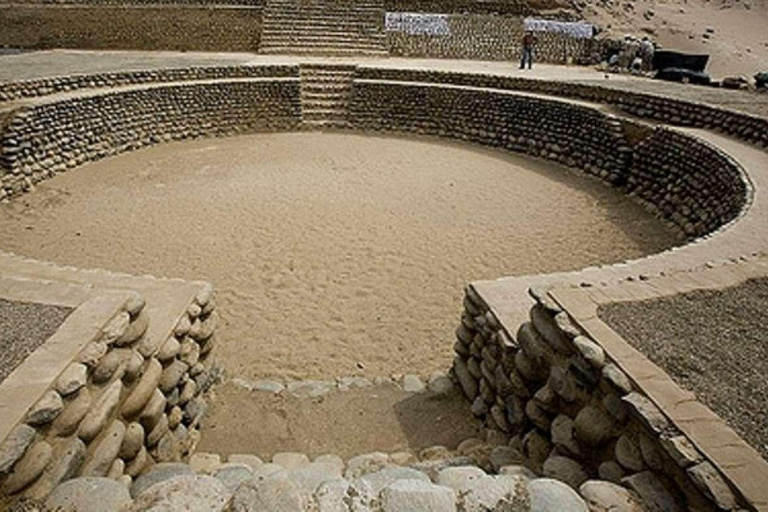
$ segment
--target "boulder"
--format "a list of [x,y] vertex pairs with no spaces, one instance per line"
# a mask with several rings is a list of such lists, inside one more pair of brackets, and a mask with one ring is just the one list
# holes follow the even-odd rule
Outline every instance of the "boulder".
[[18,492],[25,488],[37,479],[41,474],[51,459],[53,449],[49,443],[45,441],[39,441],[28,449],[23,456],[14,466],[12,470],[4,479],[1,490],[4,495],[10,495]]
[[282,452],[274,455],[271,462],[280,466],[287,470],[296,469],[310,464],[309,458],[305,454],[293,452]]
[[370,489],[373,496],[378,495],[380,491],[389,485],[399,480],[419,480],[429,482],[429,477],[424,473],[415,469],[394,466],[384,468],[379,471],[364,475],[353,482],[354,487]]
[[249,465],[237,463],[226,463],[216,470],[213,476],[222,482],[229,491],[234,492],[241,483],[251,478],[253,471]]
[[302,491],[296,483],[282,470],[263,479],[254,478],[240,485],[234,495],[230,506],[232,512],[249,512],[253,511],[266,512],[302,511],[307,509],[311,500],[311,496]]
[[0,474],[5,473],[21,458],[34,439],[36,434],[36,430],[28,425],[22,423],[17,426],[13,430],[0,445]]
[[541,478],[529,481],[528,488],[530,495],[530,512],[550,512],[557,511],[580,512],[589,512],[586,503],[570,486],[557,480],[545,478]]
[[45,501],[45,505],[51,510],[63,512],[91,512],[118,511],[131,502],[131,496],[124,485],[108,478],[98,477],[82,477],[66,481],[55,488]]
[[558,480],[568,484],[574,489],[578,489],[580,485],[588,479],[588,475],[582,466],[575,460],[563,456],[553,455],[546,460],[543,465],[543,472],[544,476]]
[[589,507],[591,512],[644,512],[645,509],[637,496],[629,490],[621,486],[608,482],[596,480],[590,480],[580,485],[579,492],[586,501]]
[[182,476],[194,475],[192,471],[188,465],[181,463],[158,463],[136,478],[131,487],[131,495],[136,497],[151,487],[161,482]]
[[131,507],[126,508],[124,512],[165,511],[178,510],[188,512],[221,512],[226,509],[231,497],[231,491],[220,481],[214,477],[202,475],[185,475],[175,477],[158,483],[148,488],[138,495]]
[[451,512],[456,510],[455,501],[455,492],[449,488],[435,485],[427,481],[415,480],[398,480],[381,491],[380,499],[382,512]]
[[109,470],[118,454],[122,444],[126,430],[125,424],[115,419],[95,443],[99,443],[90,451],[90,456],[84,464],[80,472],[81,476],[94,477],[105,476]]

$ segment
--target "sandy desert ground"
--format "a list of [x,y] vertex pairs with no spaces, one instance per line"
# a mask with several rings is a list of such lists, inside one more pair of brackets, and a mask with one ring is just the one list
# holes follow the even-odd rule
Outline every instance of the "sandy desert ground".
[[315,132],[257,135],[169,144],[90,164],[41,184],[36,192],[0,206],[0,248],[40,259],[87,268],[96,267],[141,274],[211,280],[216,286],[223,323],[217,355],[230,374],[250,378],[304,378],[415,373],[425,376],[450,367],[454,330],[459,318],[463,288],[468,281],[508,275],[558,271],[635,258],[659,251],[675,243],[675,237],[665,227],[619,193],[553,165],[472,146],[426,139],[373,137]]
[[711,54],[708,70],[714,77],[735,76],[743,75],[751,78],[755,73],[768,71],[768,0],[633,0],[629,1],[605,0],[583,0],[575,3],[577,10],[588,20],[606,29],[609,34],[620,37],[625,34],[650,35],[665,48],[694,53]]

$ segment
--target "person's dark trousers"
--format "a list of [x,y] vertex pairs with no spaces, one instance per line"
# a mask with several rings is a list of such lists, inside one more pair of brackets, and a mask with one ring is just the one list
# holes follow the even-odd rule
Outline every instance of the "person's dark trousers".
[[532,69],[533,55],[533,48],[522,48],[522,57],[520,65],[520,69],[524,69],[527,61],[528,69]]

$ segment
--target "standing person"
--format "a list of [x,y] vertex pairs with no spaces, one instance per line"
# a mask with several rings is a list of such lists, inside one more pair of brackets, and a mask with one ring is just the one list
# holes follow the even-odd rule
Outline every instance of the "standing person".
[[520,65],[520,69],[524,69],[527,61],[528,69],[532,69],[533,57],[534,48],[537,42],[537,39],[534,35],[532,31],[527,31],[523,37],[522,42],[522,56]]
[[653,60],[655,52],[655,47],[653,42],[647,37],[643,37],[641,44],[641,55],[643,62],[643,71],[651,71],[653,68]]

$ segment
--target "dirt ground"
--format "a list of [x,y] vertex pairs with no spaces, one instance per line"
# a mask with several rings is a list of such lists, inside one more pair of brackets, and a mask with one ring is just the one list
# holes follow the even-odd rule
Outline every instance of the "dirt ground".
[[482,437],[482,424],[469,413],[469,405],[457,389],[446,397],[425,392],[414,394],[406,393],[394,385],[384,385],[340,391],[335,390],[316,398],[300,398],[244,389],[229,383],[216,387],[215,394],[210,401],[211,408],[205,420],[198,451],[209,451],[225,455],[236,453],[254,454],[268,461],[276,453],[283,451],[298,451],[312,457],[330,452],[346,459],[359,454],[380,451],[386,453],[410,451],[415,453],[430,446],[441,445],[453,450],[462,441],[471,437]]
[[370,377],[409,372],[424,376],[449,368],[464,286],[472,280],[566,270],[636,258],[674,245],[676,238],[655,219],[618,192],[553,165],[482,148],[427,139],[371,137],[313,132],[257,135],[164,145],[91,164],[42,183],[36,191],[0,207],[0,248],[19,254],[83,268],[103,268],[137,274],[210,280],[216,286],[222,321],[217,355],[229,374],[246,378],[302,379],[362,375]]
[[600,309],[599,316],[643,353],[670,374],[679,385],[695,393],[699,399],[717,413],[741,436],[768,460],[768,340],[765,329],[765,313],[768,308],[768,279],[759,279],[719,291],[698,291],[650,301],[614,304]]

